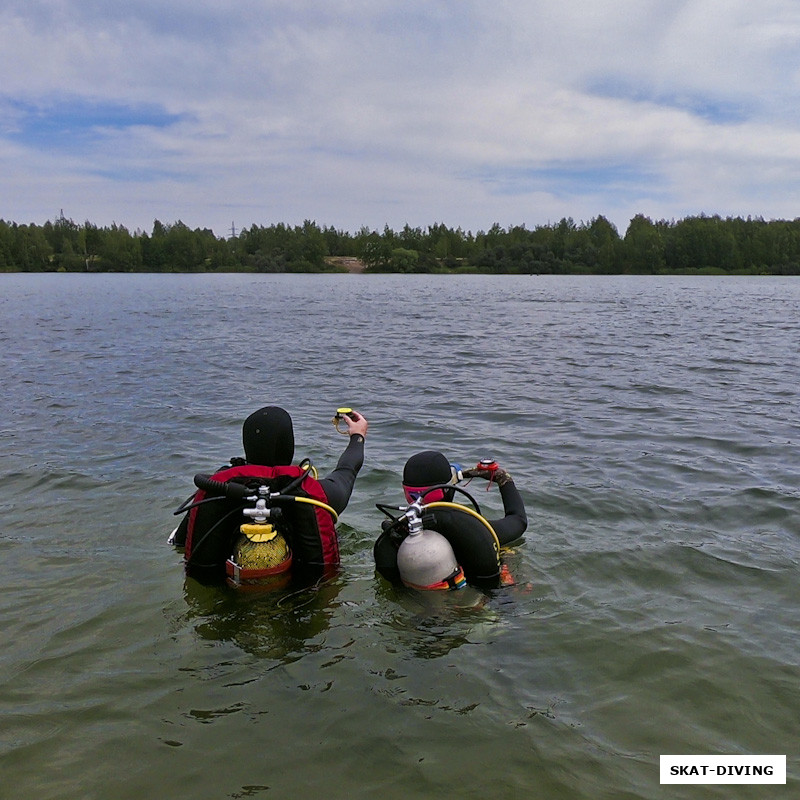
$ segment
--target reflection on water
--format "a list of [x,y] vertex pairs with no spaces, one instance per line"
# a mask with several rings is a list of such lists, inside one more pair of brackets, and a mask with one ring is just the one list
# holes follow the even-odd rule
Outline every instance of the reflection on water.
[[342,584],[338,578],[321,580],[311,586],[297,588],[290,592],[242,592],[226,587],[205,586],[188,577],[184,585],[184,598],[188,606],[186,619],[199,638],[212,641],[231,642],[249,654],[283,663],[295,659],[304,653],[324,646],[324,634],[328,629]]
[[[326,635],[341,603],[339,596],[345,579],[338,577],[289,591],[244,593],[227,587],[206,586],[190,578],[185,579],[183,595],[187,606],[185,621],[201,640],[228,642],[256,657],[286,663],[326,647]],[[478,629],[497,625],[501,620],[500,607],[511,605],[510,589],[495,590],[491,595],[469,586],[455,592],[421,592],[392,586],[376,576],[375,594],[385,614],[380,621],[397,635],[397,655],[403,658],[437,658],[466,643],[472,643],[471,635]]]

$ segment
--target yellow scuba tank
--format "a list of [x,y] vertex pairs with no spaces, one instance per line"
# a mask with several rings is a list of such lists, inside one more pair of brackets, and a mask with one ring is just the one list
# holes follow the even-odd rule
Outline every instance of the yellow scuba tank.
[[248,523],[240,525],[240,532],[231,557],[227,560],[226,569],[229,584],[237,587],[252,586],[279,588],[288,583],[292,561],[292,552],[286,540],[271,523]]

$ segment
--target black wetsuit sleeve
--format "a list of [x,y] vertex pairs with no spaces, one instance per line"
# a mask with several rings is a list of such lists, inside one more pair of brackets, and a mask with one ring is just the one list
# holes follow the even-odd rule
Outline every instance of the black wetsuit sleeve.
[[509,481],[499,488],[503,502],[505,515],[502,519],[490,521],[501,545],[507,544],[521,537],[527,528],[527,518],[523,500],[513,481]]
[[350,439],[334,470],[327,476],[319,480],[330,504],[337,513],[341,513],[346,507],[349,501],[357,475],[363,463],[364,455],[364,437],[359,434],[353,434]]

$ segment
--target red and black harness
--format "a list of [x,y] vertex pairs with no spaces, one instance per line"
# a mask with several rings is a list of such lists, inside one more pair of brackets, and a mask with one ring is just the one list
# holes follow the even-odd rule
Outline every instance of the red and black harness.
[[[291,547],[294,567],[322,568],[339,565],[338,539],[332,514],[324,508],[311,503],[291,502],[295,498],[308,498],[327,505],[327,497],[321,484],[302,466],[281,466],[271,467],[247,464],[222,469],[208,479],[220,485],[236,484],[255,490],[260,486],[267,485],[271,493],[282,496],[285,502],[278,501],[281,511],[275,525]],[[184,555],[188,574],[203,578],[224,579],[226,561],[230,556],[242,522],[246,521],[241,511],[250,504],[233,493],[223,493],[219,496],[200,488],[190,502]]]

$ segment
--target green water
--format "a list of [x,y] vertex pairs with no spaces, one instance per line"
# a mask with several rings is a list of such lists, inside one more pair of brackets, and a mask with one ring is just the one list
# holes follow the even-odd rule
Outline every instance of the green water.
[[[796,796],[799,662],[798,391],[800,282],[794,279],[366,276],[0,276],[0,372],[4,379],[0,547],[0,797],[53,798],[430,798],[448,793],[477,798],[786,798]],[[341,523],[342,570],[333,580],[291,596],[244,597],[184,581],[180,555],[165,544],[176,506],[192,491],[191,477],[238,455],[241,420],[267,402],[283,405],[294,415],[298,457],[309,455],[324,475],[344,446],[329,420],[337,405],[353,405],[370,419],[366,462]],[[467,465],[489,454],[513,473],[531,521],[524,541],[506,556],[516,585],[490,593],[419,594],[393,589],[374,574],[371,549],[382,519],[375,502],[401,502],[400,473],[408,455],[429,447]],[[787,754],[788,784],[776,786],[660,786],[659,754]],[[498,494],[475,492],[488,512],[500,509]]]

